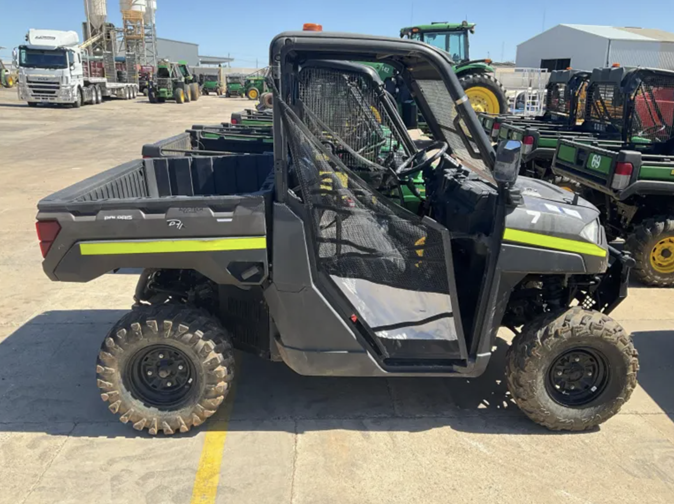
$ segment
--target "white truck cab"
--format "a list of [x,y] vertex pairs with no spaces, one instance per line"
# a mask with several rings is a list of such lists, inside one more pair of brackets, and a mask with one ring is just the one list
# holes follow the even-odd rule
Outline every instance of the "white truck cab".
[[89,103],[94,104],[101,103],[103,98],[113,96],[126,99],[136,97],[138,84],[109,82],[105,77],[91,77],[86,75],[78,33],[71,31],[46,30],[30,29],[26,38],[27,44],[19,46],[17,53],[19,72],[19,84],[18,88],[19,98],[32,106],[42,103],[71,104],[76,107]]

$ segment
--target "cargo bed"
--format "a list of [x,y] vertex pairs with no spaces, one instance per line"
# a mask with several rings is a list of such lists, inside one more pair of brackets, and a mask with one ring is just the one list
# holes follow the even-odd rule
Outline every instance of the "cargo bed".
[[[268,215],[274,186],[272,155],[253,154],[207,157],[176,157],[133,161],[102,173],[49,196],[38,203],[38,226],[50,230],[41,237],[45,271],[52,280],[85,282],[117,268],[146,268],[191,269],[197,263],[199,272],[224,284],[259,284],[268,274],[266,243]],[[247,261],[241,262],[242,254]]]

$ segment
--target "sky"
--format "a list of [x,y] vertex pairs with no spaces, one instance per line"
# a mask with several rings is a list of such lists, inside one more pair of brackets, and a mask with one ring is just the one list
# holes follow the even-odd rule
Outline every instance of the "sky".
[[[327,2],[319,0],[206,0],[157,0],[157,32],[159,37],[198,43],[201,55],[235,57],[233,66],[250,67],[267,65],[268,46],[273,36],[283,31],[301,29],[303,22],[321,23],[326,31],[341,31],[398,37],[401,27],[438,21],[459,22],[466,19],[477,24],[476,33],[472,36],[470,49],[472,59],[490,57],[497,61],[514,60],[518,44],[560,23],[644,27],[674,31],[674,0],[536,0],[512,2],[489,0],[454,2],[446,0],[340,0]],[[81,34],[81,24],[84,20],[84,0],[0,0],[0,45],[7,48],[0,51],[0,58],[11,61],[11,49],[22,43],[28,28],[74,30]],[[119,0],[108,0],[108,20],[120,27]]]

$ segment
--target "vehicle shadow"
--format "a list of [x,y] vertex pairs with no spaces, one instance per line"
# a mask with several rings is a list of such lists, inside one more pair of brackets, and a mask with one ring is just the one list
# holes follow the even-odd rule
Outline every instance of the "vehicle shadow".
[[638,375],[639,384],[651,398],[674,423],[674,394],[671,387],[674,382],[674,328],[670,330],[638,331],[632,333],[634,344],[639,353],[640,369]]
[[[510,400],[503,377],[504,357],[508,344],[499,338],[493,359],[486,373],[477,379],[397,378],[392,379],[372,378],[301,377],[281,363],[268,362],[250,355],[239,355],[234,389],[228,400],[234,403],[220,409],[205,427],[211,430],[273,430],[296,431],[341,429],[401,431],[417,432],[447,426],[455,430],[480,433],[529,434],[552,434],[527,419]],[[95,360],[102,341],[110,326],[125,313],[119,310],[84,310],[80,311],[50,311],[37,316],[7,336],[0,344],[0,432],[44,432],[50,434],[62,434],[65,425],[72,425],[72,435],[107,437],[151,437],[119,424],[101,399],[95,383]],[[667,384],[672,382],[672,368],[660,368],[658,363],[666,361],[662,348],[674,349],[672,333],[637,333],[642,360],[642,383],[655,400],[671,406],[672,400],[667,391]],[[199,429],[184,435],[196,435]]]

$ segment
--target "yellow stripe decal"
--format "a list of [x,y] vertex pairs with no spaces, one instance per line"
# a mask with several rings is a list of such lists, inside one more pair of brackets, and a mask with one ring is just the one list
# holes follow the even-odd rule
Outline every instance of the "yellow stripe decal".
[[210,238],[199,239],[169,240],[127,241],[108,241],[80,243],[80,255],[110,255],[135,254],[193,252],[220,251],[251,250],[266,249],[266,237],[237,237],[235,238],[220,238],[216,239]]
[[570,252],[573,252],[600,257],[607,257],[607,250],[595,244],[545,235],[537,233],[506,228],[503,238],[507,241],[520,243]]

